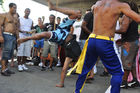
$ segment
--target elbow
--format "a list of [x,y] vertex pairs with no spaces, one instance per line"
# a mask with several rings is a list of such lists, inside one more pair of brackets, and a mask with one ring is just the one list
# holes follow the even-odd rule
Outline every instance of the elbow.
[[140,17],[137,21],[140,25]]
[[122,34],[126,33],[126,30],[122,30],[120,33]]

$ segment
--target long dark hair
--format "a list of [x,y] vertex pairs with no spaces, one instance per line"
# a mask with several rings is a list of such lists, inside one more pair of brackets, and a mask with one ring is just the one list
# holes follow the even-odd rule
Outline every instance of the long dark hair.
[[132,10],[136,12],[137,13],[139,13],[138,6],[136,3],[137,2],[132,1],[128,3]]

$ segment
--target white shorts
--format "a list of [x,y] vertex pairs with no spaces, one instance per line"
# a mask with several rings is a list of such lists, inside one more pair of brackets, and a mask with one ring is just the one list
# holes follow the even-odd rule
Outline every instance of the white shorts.
[[[22,42],[18,48],[17,55],[18,56],[23,56],[30,57],[31,55],[32,42],[34,41],[30,40],[28,41],[27,41],[23,43]],[[19,33],[19,37],[21,38],[25,38],[31,35],[24,35],[23,33]]]
[[23,56],[30,57],[31,55],[31,42],[33,41],[30,40],[21,44],[20,45],[18,48],[17,56]]

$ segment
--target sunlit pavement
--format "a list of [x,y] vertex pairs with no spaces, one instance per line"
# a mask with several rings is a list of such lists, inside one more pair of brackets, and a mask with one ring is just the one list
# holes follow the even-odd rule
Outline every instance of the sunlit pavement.
[[[32,66],[27,66],[29,67],[29,71],[25,72],[18,72],[16,67],[15,67],[11,69],[17,73],[15,74],[10,77],[5,77],[0,75],[0,93],[73,93],[74,87],[75,89],[75,84],[77,77],[77,75],[71,75],[71,76],[66,78],[65,83],[65,87],[63,88],[56,88],[55,85],[59,83],[60,79],[60,73],[62,68],[60,66],[59,68],[57,67],[54,68],[54,71],[51,71],[47,70],[42,72],[40,69],[40,67]],[[103,70],[102,66],[98,66],[98,72],[96,76],[95,74],[95,80],[91,82],[93,83],[91,84],[85,84],[85,85],[84,89],[82,93],[105,93],[106,90],[109,86],[109,81],[110,77],[100,77],[99,75]],[[122,88],[121,93],[140,93],[140,87],[137,88],[123,89]]]

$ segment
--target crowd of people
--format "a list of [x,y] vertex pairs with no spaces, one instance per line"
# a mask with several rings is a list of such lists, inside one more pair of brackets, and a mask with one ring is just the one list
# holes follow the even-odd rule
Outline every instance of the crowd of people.
[[[68,15],[68,18],[64,18],[61,23],[61,18],[56,16],[52,14],[49,17],[49,23],[44,23],[45,17],[38,17],[38,24],[34,26],[33,21],[29,16],[31,12],[30,8],[26,8],[24,12],[26,14],[22,17],[16,12],[17,6],[15,3],[9,3],[9,12],[7,13],[0,14],[0,36],[1,50],[0,48],[1,56],[1,75],[6,76],[11,76],[11,74],[15,74],[15,72],[11,71],[8,67],[9,60],[13,60],[9,63],[13,66],[15,65],[13,58],[17,58],[17,71],[22,72],[28,70],[26,64],[28,60],[27,59],[31,58],[32,63],[36,64],[41,66],[41,71],[48,69],[52,71],[54,70],[53,66],[62,66],[61,78],[60,83],[55,86],[58,87],[64,87],[64,81],[68,70],[69,74],[76,68],[76,73],[80,74],[76,83],[76,88],[75,93],[81,93],[83,86],[86,81],[94,80],[94,74],[97,73],[97,66],[100,59],[104,66],[104,72],[99,76],[107,76],[112,75],[111,84],[111,93],[120,93],[120,88],[132,88],[140,86],[140,73],[138,73],[137,68],[140,68],[139,61],[140,60],[136,60],[137,55],[139,59],[139,42],[140,26],[137,24],[140,23],[140,17],[137,4],[134,2],[122,3],[117,0],[103,0],[99,1],[84,13],[84,18],[82,18],[82,14],[83,14],[81,10],[74,10],[56,7],[52,4],[50,0],[47,0],[50,10],[54,10]],[[131,73],[133,79],[128,83],[128,79]],[[15,56],[13,51],[17,51]],[[68,69],[71,64],[71,69]]]

